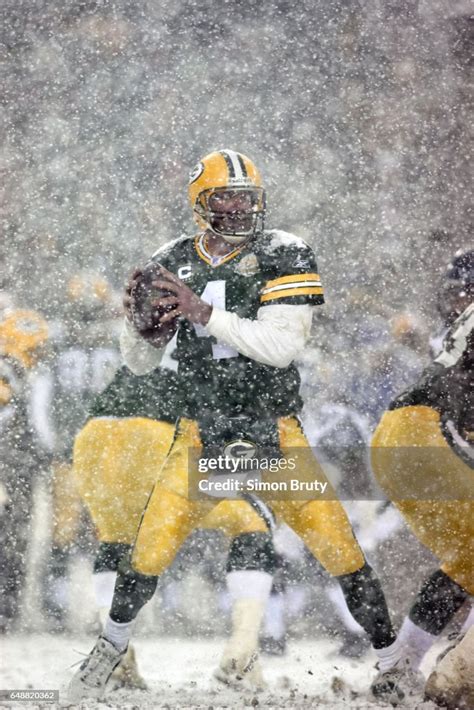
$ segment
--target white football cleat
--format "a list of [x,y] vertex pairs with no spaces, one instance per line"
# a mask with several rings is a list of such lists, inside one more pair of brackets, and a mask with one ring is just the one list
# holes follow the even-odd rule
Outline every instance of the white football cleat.
[[392,668],[378,674],[371,685],[371,694],[375,700],[389,703],[393,706],[402,705],[413,707],[414,703],[422,699],[424,685],[425,681],[423,675],[418,671],[414,671],[410,666],[409,661],[402,659]]
[[67,693],[68,702],[77,703],[84,698],[90,698],[101,699],[104,693],[106,685],[112,673],[123,657],[125,656],[126,650],[120,651],[111,643],[103,637],[100,636],[91,652],[82,663],[70,682]]
[[471,627],[464,635],[459,637],[458,641],[453,648],[446,653],[439,661],[426,682],[425,695],[428,699],[451,710],[453,708],[468,709],[474,707],[474,627]]

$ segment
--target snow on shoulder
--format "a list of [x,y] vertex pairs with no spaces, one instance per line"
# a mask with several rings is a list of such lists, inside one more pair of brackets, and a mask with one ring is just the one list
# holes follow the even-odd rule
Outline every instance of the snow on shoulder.
[[152,260],[161,255],[166,254],[176,245],[179,243],[187,241],[194,238],[194,236],[184,234],[179,237],[167,242],[161,246],[155,251],[151,257],[151,261]]
[[282,247],[296,247],[300,249],[304,249],[308,247],[308,244],[301,238],[291,233],[282,230],[274,229],[276,230],[271,230],[267,233],[270,238],[270,242],[266,248],[266,252],[270,253]]

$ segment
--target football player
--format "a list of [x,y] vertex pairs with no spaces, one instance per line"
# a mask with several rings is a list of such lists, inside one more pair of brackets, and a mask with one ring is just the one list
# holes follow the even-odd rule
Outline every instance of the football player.
[[[453,321],[445,337],[441,351],[414,386],[396,398],[382,418],[373,436],[371,454],[374,473],[383,490],[399,510],[418,539],[437,556],[441,563],[440,568],[423,583],[397,638],[393,668],[382,674],[376,682],[376,687],[393,686],[395,693],[402,668],[417,670],[425,654],[461,606],[474,595],[474,452],[472,447],[474,426],[474,305],[473,301],[474,265],[471,252],[471,269],[467,271],[464,282],[458,285],[457,304],[461,303],[465,310]],[[465,624],[467,640],[460,645],[458,663],[448,660],[452,675],[449,684],[444,673],[428,680],[427,691],[433,699],[457,704],[474,676],[474,654],[469,657],[468,648],[472,649],[474,614],[472,609]]]
[[[167,291],[152,303],[154,309],[172,308],[159,321],[163,325],[172,321],[178,324],[177,352],[179,372],[186,394],[186,419],[180,420],[171,448],[142,516],[128,565],[119,569],[111,611],[102,635],[70,683],[70,699],[102,695],[108,678],[126,650],[133,620],[155,591],[157,576],[168,567],[184,539],[214,507],[248,505],[243,501],[227,501],[216,506],[212,500],[193,500],[188,491],[188,460],[192,449],[199,454],[220,450],[236,442],[249,441],[290,458],[298,450],[298,475],[326,483],[325,492],[319,499],[272,501],[274,511],[291,525],[330,574],[338,577],[351,612],[368,633],[382,664],[389,663],[395,636],[379,581],[366,561],[354,537],[347,516],[309,447],[296,414],[300,410],[299,377],[293,361],[305,346],[311,326],[312,307],[323,303],[323,293],[313,252],[303,240],[279,230],[264,231],[265,195],[257,168],[246,156],[226,149],[204,157],[190,176],[189,199],[201,231],[194,237],[184,237],[164,246],[153,257],[161,269],[154,287]],[[130,369],[139,375],[157,368],[164,349],[159,339],[147,342],[133,323],[134,291],[132,284],[128,315],[122,336],[122,352]],[[246,529],[232,542],[231,557],[240,569],[260,569],[272,559],[270,534],[259,515],[255,528]],[[259,627],[264,607],[260,603],[242,620],[234,620],[247,649],[246,664],[236,665],[236,658],[225,653],[220,669],[223,677],[244,674],[256,663],[256,636],[249,631]],[[250,650],[248,637],[255,646]]]
[[[159,465],[165,458],[172,441],[177,413],[182,410],[179,401],[181,394],[176,373],[171,369],[162,367],[143,377],[135,376],[127,367],[120,368],[112,381],[93,403],[87,423],[75,438],[73,459],[74,475],[78,490],[89,511],[96,530],[98,545],[93,568],[93,578],[96,601],[102,625],[111,603],[117,568],[132,547],[141,514],[155,482]],[[114,673],[114,681],[125,687],[147,688],[138,670],[132,645]]]
[[72,470],[72,451],[74,438],[85,422],[90,404],[111,380],[120,363],[120,358],[114,339],[114,329],[117,337],[118,314],[114,301],[114,294],[108,282],[99,273],[82,271],[69,278],[64,295],[64,320],[55,324],[52,342],[55,351],[50,359],[48,376],[43,386],[48,425],[51,432],[51,454],[52,542],[43,582],[43,606],[51,630],[62,631],[67,625],[69,602],[69,565],[81,539],[80,531],[84,528],[83,507],[76,487]]
[[437,356],[442,348],[444,339],[448,330],[452,324],[461,314],[473,299],[474,283],[474,250],[458,250],[447,266],[442,277],[441,285],[438,291],[437,307],[442,320],[441,330],[430,341],[430,348],[433,359]]
[[[103,612],[108,611],[112,599],[117,569],[128,553],[134,541],[142,512],[173,438],[175,420],[184,409],[184,390],[179,384],[179,377],[173,370],[173,358],[165,355],[158,369],[145,376],[138,377],[125,367],[119,370],[110,384],[96,399],[90,413],[91,417],[74,441],[74,470],[77,487],[95,525],[99,544],[94,564],[94,584],[96,599],[102,621]],[[268,561],[262,560],[262,570],[240,570],[238,560],[231,559],[227,582],[232,597],[234,622],[232,648],[236,643],[242,653],[242,636],[248,637],[251,623],[247,617],[255,605],[264,603],[255,587],[263,582],[266,589],[271,583]],[[260,525],[265,530],[265,519],[260,520],[260,512],[241,502],[230,505],[223,501],[203,520],[202,527],[218,528],[232,536],[247,529],[254,530]],[[137,669],[134,649],[129,645],[127,653],[113,675],[114,682],[131,687],[147,687]],[[258,666],[251,675],[253,680],[261,683]],[[251,629],[252,637],[258,632],[258,625]]]
[[32,403],[34,398],[35,380],[47,347],[49,329],[45,319],[36,311],[23,309],[7,308],[0,318],[0,489],[3,495],[0,535],[0,631],[9,631],[19,616],[21,595],[26,575],[26,556],[28,543],[29,523],[31,518],[34,477],[45,463],[44,441],[40,423],[34,415]]

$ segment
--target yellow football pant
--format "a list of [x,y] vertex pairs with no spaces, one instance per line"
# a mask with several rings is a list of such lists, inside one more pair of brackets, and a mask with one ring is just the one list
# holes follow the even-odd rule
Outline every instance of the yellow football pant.
[[[202,447],[196,422],[182,419],[170,452],[164,463],[143,514],[132,554],[132,565],[138,572],[148,575],[159,575],[169,566],[181,544],[194,528],[216,525],[233,534],[267,530],[264,520],[245,502],[229,500],[220,502],[188,500],[188,454],[190,448],[200,449]],[[354,537],[346,513],[328,483],[324,499],[272,501],[271,506],[276,515],[282,517],[302,538],[313,554],[332,575],[348,574],[361,568],[364,563],[364,557]],[[283,454],[298,447],[310,447],[296,419],[288,416],[279,420],[280,446]],[[313,455],[305,457],[306,466],[310,462],[312,476],[322,482],[327,482],[326,476]]]
[[[395,504],[418,539],[440,559],[443,571],[468,592],[474,595],[474,471],[457,456],[445,440],[440,427],[440,414],[427,406],[411,406],[385,412],[373,436],[371,454],[373,470],[378,482],[390,500]],[[427,490],[432,497],[427,501]],[[410,500],[406,494],[410,490]]]
[[52,511],[53,529],[52,533],[53,545],[63,550],[76,541],[80,529],[82,506],[80,495],[77,488],[72,466],[68,463],[57,462],[52,465]]
[[156,481],[157,475],[172,443],[175,427],[168,423],[139,417],[118,419],[110,418],[96,418],[89,421],[76,437],[74,447],[74,470],[77,487],[96,527],[98,539],[103,542],[132,544],[135,538],[141,515]]
[[[173,440],[175,426],[164,422],[139,417],[118,419],[110,418],[97,418],[90,420],[76,437],[74,448],[74,464],[75,482],[83,501],[87,506],[96,529],[99,541],[103,542],[133,544],[142,514]],[[202,527],[219,528],[231,536],[247,531],[266,530],[265,522],[245,501],[230,502],[224,501],[203,520]]]

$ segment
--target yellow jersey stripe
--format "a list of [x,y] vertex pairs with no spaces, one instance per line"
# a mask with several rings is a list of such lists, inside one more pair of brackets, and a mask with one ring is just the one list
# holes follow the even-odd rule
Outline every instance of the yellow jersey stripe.
[[266,283],[264,288],[266,289],[277,285],[295,282],[311,280],[320,280],[319,274],[311,273],[306,273],[302,274],[296,274],[279,277]]
[[307,281],[296,283],[283,284],[275,286],[271,288],[264,288],[260,294],[265,295],[269,293],[287,289],[296,289],[304,287],[321,287],[321,282],[313,280],[307,280]]
[[208,256],[202,251],[200,243],[200,235],[197,235],[194,241],[195,248],[198,254],[202,260],[209,264],[211,263],[209,256]]
[[281,298],[288,297],[294,297],[308,295],[322,295],[324,290],[320,287],[301,287],[299,288],[295,288],[280,290],[262,295],[260,301],[264,302]]
[[232,259],[238,255],[242,250],[243,246],[239,247],[238,247],[233,251],[226,255],[220,259],[217,265],[223,264],[224,263]]

